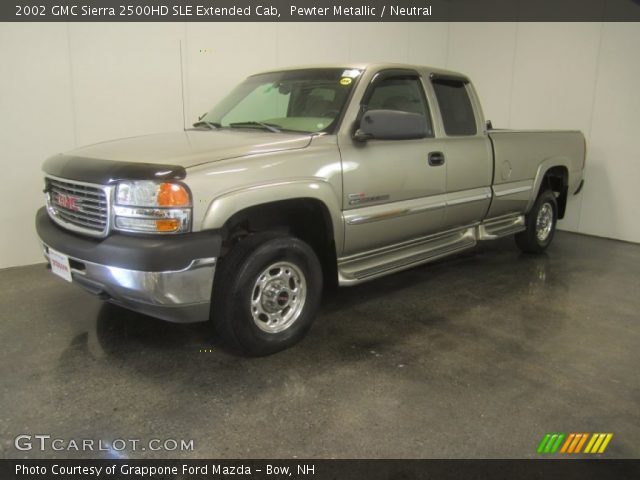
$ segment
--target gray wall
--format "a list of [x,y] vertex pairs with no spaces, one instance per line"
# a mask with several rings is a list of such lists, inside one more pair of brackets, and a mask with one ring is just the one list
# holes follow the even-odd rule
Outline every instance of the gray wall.
[[40,24],[0,24],[0,60],[4,74],[0,76],[0,141],[5,177],[0,218],[6,231],[1,240],[0,268],[39,262],[41,258],[33,227],[33,214],[42,202],[41,161],[51,154],[106,139],[180,129],[194,121],[238,81],[249,73],[284,65],[343,61],[394,61],[436,65],[464,71],[473,78],[483,101],[485,113],[495,126],[521,128],[581,128],[590,142],[585,193],[572,201],[563,229],[640,242],[640,225],[635,221],[637,201],[635,189],[640,180],[640,151],[634,140],[640,130],[640,89],[636,88],[640,72],[640,59],[635,48],[640,42],[640,24],[481,24],[352,24],[346,23],[264,24],[166,23],[122,24],[44,23]]

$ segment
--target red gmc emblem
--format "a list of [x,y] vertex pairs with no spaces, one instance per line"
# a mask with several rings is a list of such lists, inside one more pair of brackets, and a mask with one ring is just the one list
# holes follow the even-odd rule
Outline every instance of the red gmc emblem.
[[80,207],[77,203],[77,197],[72,196],[58,193],[57,196],[57,204],[62,207],[68,210],[80,211]]

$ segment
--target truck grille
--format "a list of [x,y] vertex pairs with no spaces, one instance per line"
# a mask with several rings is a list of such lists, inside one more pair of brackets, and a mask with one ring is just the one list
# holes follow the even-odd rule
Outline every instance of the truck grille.
[[50,217],[58,224],[70,230],[94,236],[105,236],[109,229],[109,187],[57,179],[46,177],[46,181],[47,207]]

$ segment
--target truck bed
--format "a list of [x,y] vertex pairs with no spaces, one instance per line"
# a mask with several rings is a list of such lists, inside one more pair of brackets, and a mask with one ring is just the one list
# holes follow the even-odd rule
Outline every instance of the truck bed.
[[568,191],[572,193],[580,186],[586,151],[585,139],[581,131],[537,130],[489,130],[488,134],[494,151],[494,168],[493,183],[494,199],[487,216],[489,218],[496,217],[517,211],[527,211],[534,199],[531,193],[538,191],[543,173],[551,168],[566,169]]

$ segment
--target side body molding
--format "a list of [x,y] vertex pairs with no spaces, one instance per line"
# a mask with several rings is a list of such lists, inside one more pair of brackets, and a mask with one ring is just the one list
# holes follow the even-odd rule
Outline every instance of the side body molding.
[[329,183],[321,179],[310,177],[249,186],[220,195],[212,200],[203,218],[202,229],[217,229],[222,227],[227,220],[237,213],[245,209],[259,205],[279,201],[301,199],[312,199],[320,201],[326,207],[331,219],[336,247],[336,252],[339,256],[343,249],[344,239],[344,227],[341,208],[339,201],[340,196]]

